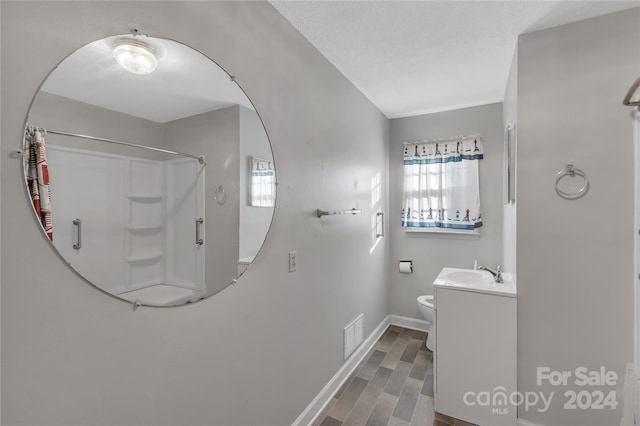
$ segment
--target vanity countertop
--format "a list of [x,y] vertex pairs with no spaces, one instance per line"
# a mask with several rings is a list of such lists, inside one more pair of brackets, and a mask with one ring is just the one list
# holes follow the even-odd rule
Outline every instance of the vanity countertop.
[[484,270],[477,270],[445,267],[441,271],[433,283],[434,287],[491,294],[506,297],[516,297],[516,285],[511,273],[502,273],[504,283],[496,283],[491,273]]

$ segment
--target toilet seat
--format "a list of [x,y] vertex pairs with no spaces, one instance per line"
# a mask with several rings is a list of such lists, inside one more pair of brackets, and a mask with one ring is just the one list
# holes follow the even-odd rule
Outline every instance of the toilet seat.
[[420,296],[417,298],[417,302],[422,305],[430,308],[434,308],[434,296],[432,295],[422,295],[424,296]]

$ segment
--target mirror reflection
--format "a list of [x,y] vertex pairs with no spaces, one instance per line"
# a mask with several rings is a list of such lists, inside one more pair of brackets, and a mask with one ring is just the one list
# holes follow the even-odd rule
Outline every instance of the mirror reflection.
[[261,120],[243,91],[223,69],[196,50],[177,42],[133,33],[91,42],[64,59],[46,79],[31,106],[25,133],[25,177],[36,215],[56,250],[72,268],[100,289],[128,301],[157,306],[171,306],[197,301],[225,288],[247,269],[261,248],[269,228],[275,203],[275,172],[271,148]]

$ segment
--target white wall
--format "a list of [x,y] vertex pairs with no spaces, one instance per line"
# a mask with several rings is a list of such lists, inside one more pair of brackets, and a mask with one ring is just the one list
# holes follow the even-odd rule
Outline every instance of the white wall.
[[[2,2],[1,7],[1,75],[2,298],[2,424],[80,425],[290,424],[342,365],[342,326],[364,311],[366,335],[387,315],[387,239],[370,251],[371,179],[380,172],[385,183],[388,164],[388,120],[268,4],[255,2]],[[130,305],[101,293],[74,274],[54,254],[35,223],[24,191],[19,161],[9,158],[9,151],[20,144],[28,106],[41,81],[62,58],[85,43],[135,28],[151,35],[171,38],[193,46],[231,72],[259,110],[273,145],[280,183],[275,217],[262,253],[236,285],[202,302],[178,308],[143,308],[135,312]],[[317,219],[312,212],[317,208],[345,208],[362,207],[363,215]],[[298,272],[287,273],[287,251],[298,250]]]
[[[586,425],[620,424],[621,406],[616,410],[571,410],[563,408],[566,390],[614,390],[621,399],[625,364],[633,361],[633,260],[634,164],[631,109],[622,105],[623,96],[640,72],[640,9],[634,9],[521,36],[518,51],[518,171],[517,215],[518,311],[518,386],[521,392],[556,392],[549,412],[540,413],[535,409],[518,411],[521,418],[541,424]],[[616,372],[620,379],[616,387],[581,387],[573,385],[573,375],[567,386],[551,386],[545,381],[541,387],[536,384],[536,369],[542,367],[573,372],[578,366],[597,371],[601,366]],[[586,173],[591,183],[590,192],[583,198],[572,201],[561,199],[554,191],[555,174],[571,162]]]
[[[389,236],[391,241],[389,265],[390,283],[390,313],[421,319],[416,300],[419,295],[433,294],[433,282],[443,267],[472,268],[476,259],[478,263],[493,267],[502,263],[502,195],[503,151],[502,103],[418,116],[391,120],[390,155],[390,213]],[[402,144],[407,141],[439,139],[478,133],[482,139],[484,150],[484,159],[480,161],[480,188],[483,225],[480,229],[480,238],[475,237],[418,233],[406,233],[400,225],[403,171]],[[398,259],[414,259],[414,274],[401,274],[398,270]]]

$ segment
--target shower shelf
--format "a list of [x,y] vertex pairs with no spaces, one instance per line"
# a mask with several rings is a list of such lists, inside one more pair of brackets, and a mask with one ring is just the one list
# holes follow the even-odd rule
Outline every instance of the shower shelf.
[[130,194],[126,196],[131,200],[131,201],[151,203],[160,201],[164,197],[160,194]]
[[152,225],[148,226],[129,226],[127,227],[128,231],[129,231],[136,234],[148,234],[155,233],[163,229],[163,225]]
[[131,256],[126,258],[127,263],[134,265],[148,264],[157,263],[162,257],[162,253],[156,253],[146,256]]

